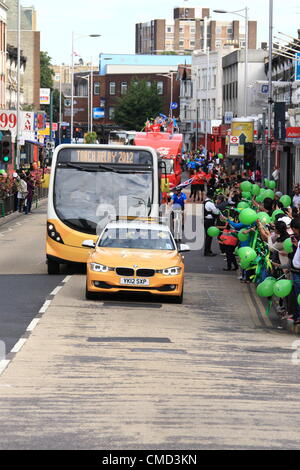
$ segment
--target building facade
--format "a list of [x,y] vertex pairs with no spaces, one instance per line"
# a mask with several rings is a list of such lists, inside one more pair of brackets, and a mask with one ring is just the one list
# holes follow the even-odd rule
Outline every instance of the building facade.
[[5,1],[0,1],[0,108],[5,110],[6,102],[6,61],[7,39],[7,14],[8,8]]
[[[18,75],[18,53],[17,48],[10,45],[7,46],[6,71],[6,109],[11,110],[15,110],[17,109]],[[20,84],[20,107],[24,106],[24,75],[26,68],[26,58],[21,52]]]
[[[212,52],[227,45],[232,45],[236,47],[245,47],[245,38],[244,23],[235,20],[231,21],[218,21],[211,18],[211,10],[208,8],[174,8],[174,22],[168,22],[164,19],[155,19],[149,22],[136,24],[136,41],[135,50],[137,54],[159,54],[175,52],[176,53],[184,53],[187,51],[204,50],[206,44]],[[257,21],[248,21],[249,34],[248,47],[251,49],[256,49],[257,43]]]
[[[261,80],[265,80],[265,60],[268,54],[268,52],[264,50],[254,50],[252,49],[248,51],[248,84],[245,88],[245,62],[246,56],[245,49],[241,50],[237,50],[224,56],[222,61],[223,73],[223,113],[232,112],[234,117],[239,117],[244,116],[245,91],[249,97],[250,95],[250,88],[252,83]],[[256,115],[260,113],[262,109],[258,109],[255,103],[248,99],[248,116]]]
[[[27,60],[24,75],[24,105],[38,111],[40,107],[40,33],[37,29],[36,19],[37,15],[34,7],[21,7],[21,46],[23,53]],[[8,23],[8,42],[12,47],[17,47],[17,29],[18,7],[18,0],[5,0],[8,7],[7,25]]]

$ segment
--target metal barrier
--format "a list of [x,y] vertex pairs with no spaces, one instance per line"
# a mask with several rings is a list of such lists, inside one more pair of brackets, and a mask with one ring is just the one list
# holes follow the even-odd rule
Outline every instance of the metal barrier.
[[[17,211],[16,203],[15,199],[15,195],[11,195],[3,199],[0,199],[0,219]],[[38,202],[43,199],[48,197],[48,189],[37,187],[34,194],[33,200],[33,204],[35,204],[36,209],[38,206]]]

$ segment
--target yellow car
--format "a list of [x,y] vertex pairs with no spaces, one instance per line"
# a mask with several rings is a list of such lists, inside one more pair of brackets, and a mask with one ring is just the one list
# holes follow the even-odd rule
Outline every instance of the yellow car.
[[88,248],[92,248],[87,264],[87,274],[86,299],[99,298],[99,294],[107,293],[142,292],[167,296],[177,303],[182,303],[183,299],[184,279],[184,261],[181,253],[189,251],[188,245],[182,245],[178,248],[168,227],[160,224],[137,221],[120,221],[107,224],[96,244],[91,240],[86,240],[82,246]]

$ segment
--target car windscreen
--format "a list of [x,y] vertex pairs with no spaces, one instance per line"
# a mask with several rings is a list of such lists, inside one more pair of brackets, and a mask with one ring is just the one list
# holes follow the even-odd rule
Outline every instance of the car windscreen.
[[140,249],[151,250],[175,250],[176,248],[170,234],[166,231],[131,228],[107,228],[98,242],[98,246],[104,248]]

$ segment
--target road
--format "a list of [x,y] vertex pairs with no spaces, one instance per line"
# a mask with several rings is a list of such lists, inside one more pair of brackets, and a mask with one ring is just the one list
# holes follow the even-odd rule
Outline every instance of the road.
[[[222,273],[222,257],[213,259],[203,258],[200,252],[190,253],[186,259],[187,269],[184,304],[180,306],[150,299],[108,299],[96,302],[84,300],[85,279],[83,274],[47,277],[44,261],[45,209],[41,207],[34,215],[19,219],[0,229],[1,269],[0,339],[7,342],[7,352],[22,337],[17,353],[9,354],[10,363],[0,376],[0,426],[5,430],[0,439],[0,449],[69,449],[110,450],[155,449],[159,450],[210,449],[299,449],[299,443],[298,366],[292,362],[293,342],[298,338],[273,328],[267,318],[258,313],[258,306],[251,301],[247,287],[239,283],[235,274]],[[39,312],[47,298],[51,303],[44,314]],[[34,325],[29,333],[25,331],[33,319]]]

